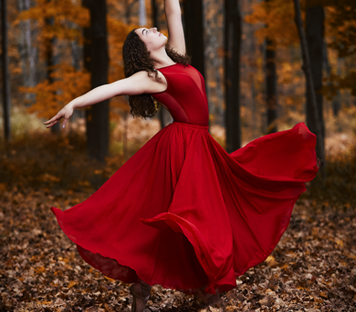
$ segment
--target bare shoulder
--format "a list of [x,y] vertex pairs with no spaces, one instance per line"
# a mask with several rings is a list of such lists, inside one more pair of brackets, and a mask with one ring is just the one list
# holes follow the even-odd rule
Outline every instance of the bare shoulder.
[[147,93],[153,93],[160,92],[165,89],[165,87],[167,84],[166,78],[164,76],[159,70],[155,70],[155,72],[153,73],[149,73],[146,71],[139,71],[133,75],[137,75],[137,79],[140,80],[141,83],[147,87]]
[[[153,73],[149,73],[149,75],[147,71],[142,70],[132,75],[124,80],[124,88],[127,95],[133,95],[144,94],[144,93],[148,94],[161,92],[165,90],[167,86],[167,82],[163,74],[158,70]],[[157,76],[156,74],[157,71]]]

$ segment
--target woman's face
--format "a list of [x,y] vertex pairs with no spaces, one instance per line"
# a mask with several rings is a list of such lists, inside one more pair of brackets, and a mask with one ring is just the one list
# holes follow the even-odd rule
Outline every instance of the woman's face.
[[166,44],[167,38],[166,36],[159,32],[158,32],[156,27],[148,29],[149,28],[139,28],[134,31],[140,36],[141,40],[145,43],[148,50],[149,51],[157,50]]

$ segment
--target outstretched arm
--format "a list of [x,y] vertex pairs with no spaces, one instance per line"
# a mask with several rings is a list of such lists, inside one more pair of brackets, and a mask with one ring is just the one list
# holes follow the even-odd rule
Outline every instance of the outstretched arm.
[[[175,50],[180,54],[184,55],[186,54],[186,50],[184,34],[181,15],[181,11],[179,3],[179,0],[164,0],[164,7],[168,28],[168,44]],[[190,0],[184,0],[187,1],[192,1]]]
[[137,95],[146,93],[150,94],[151,93],[161,92],[163,88],[163,82],[157,80],[153,77],[149,77],[146,71],[140,71],[127,78],[116,81],[112,83],[103,85],[95,88],[83,95],[76,98],[65,106],[52,118],[44,123],[47,128],[51,127],[63,118],[63,129],[67,123],[68,120],[73,113],[74,109],[91,105],[107,100],[115,96],[122,95]]

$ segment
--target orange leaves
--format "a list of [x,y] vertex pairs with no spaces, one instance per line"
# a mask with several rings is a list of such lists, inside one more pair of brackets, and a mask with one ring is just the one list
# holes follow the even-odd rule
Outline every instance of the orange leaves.
[[[21,20],[32,19],[37,21],[38,29],[37,44],[40,48],[41,54],[41,58],[45,58],[48,45],[52,45],[51,39],[56,38],[62,40],[70,41],[77,40],[80,45],[83,44],[82,28],[90,26],[90,18],[88,9],[81,6],[79,0],[74,1],[70,0],[38,0],[36,6],[26,11],[21,12],[14,24],[18,24]],[[28,108],[28,113],[35,113],[39,117],[49,118],[53,116],[66,104],[75,98],[90,90],[90,74],[82,70],[77,70],[70,66],[66,58],[62,63],[47,69],[52,69],[51,78],[54,82],[47,80],[41,82],[34,87],[21,87],[20,92],[32,93],[36,95],[36,101],[32,106]],[[122,51],[123,43],[127,35],[136,25],[128,25],[110,16],[110,11],[107,19],[110,62],[108,80],[111,82],[124,78],[123,70]],[[126,112],[129,108],[127,101],[124,97],[116,97],[111,104],[114,109],[110,111],[110,117],[115,121],[119,120],[119,110]],[[13,71],[19,72],[22,68],[19,68]],[[55,52],[63,55],[63,51]]]
[[272,255],[270,255],[270,257],[269,255],[265,261],[268,265],[268,266],[273,267],[277,266],[278,264],[278,263]]
[[326,15],[326,27],[325,31],[327,36],[330,38],[329,46],[338,51],[340,57],[348,56],[356,53],[355,45],[356,39],[356,8],[355,1],[351,0],[343,0],[337,1],[327,0],[327,6],[325,11]]
[[34,268],[35,272],[38,274],[46,271],[46,268],[42,266]]
[[276,0],[271,0],[267,3],[263,1],[253,6],[253,13],[245,17],[246,22],[253,24],[261,23],[261,27],[255,34],[261,44],[267,36],[268,37],[275,41],[278,46],[288,47],[292,44],[299,42],[297,31],[294,22],[294,9],[292,1]]
[[116,282],[115,279],[113,279],[104,275],[104,277],[105,279],[114,283]]
[[342,76],[331,73],[329,77],[324,79],[324,85],[321,91],[323,95],[325,95],[326,96],[328,100],[332,100],[333,97],[337,95],[337,91],[341,89],[350,89],[353,96],[356,96],[356,71],[350,71],[346,76],[342,77]]
[[45,173],[41,175],[41,177],[42,181],[49,182],[59,182],[60,180],[60,179],[48,173]]
[[78,283],[74,281],[70,281],[67,287],[69,289],[78,284]]
[[38,117],[42,117],[49,118],[55,115],[64,105],[68,103],[76,97],[80,96],[88,90],[90,85],[90,77],[89,73],[77,71],[71,66],[66,64],[62,64],[53,67],[56,69],[52,75],[55,80],[52,84],[47,80],[40,83],[35,87],[21,87],[20,92],[34,93],[36,96],[36,102],[28,108],[28,113],[36,113]]
[[53,18],[53,25],[46,25],[45,29],[43,29],[42,35],[46,38],[56,37],[60,39],[67,39],[72,40],[77,39],[81,36],[81,32],[77,29],[68,27],[68,20],[80,27],[87,27],[89,24],[89,13],[87,9],[76,4],[69,0],[54,0],[49,2],[46,0],[37,0],[37,5],[26,11],[21,12],[14,24],[18,24],[21,20],[32,19],[37,20],[40,27],[43,27],[46,19]]

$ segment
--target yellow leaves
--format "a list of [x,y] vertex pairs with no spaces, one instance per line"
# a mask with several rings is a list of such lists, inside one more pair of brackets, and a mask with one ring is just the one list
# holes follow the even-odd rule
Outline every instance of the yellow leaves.
[[70,281],[68,286],[66,287],[69,289],[78,284],[78,283],[74,281]]
[[104,278],[112,282],[116,282],[115,279],[113,279],[104,275]]
[[269,255],[265,261],[266,262],[268,266],[273,267],[277,266],[278,264],[278,263],[272,255],[270,255],[270,257]]
[[344,246],[344,244],[342,240],[340,239],[335,239],[335,241],[339,247],[340,246],[342,249]]
[[314,296],[313,295],[313,299],[315,303],[320,303],[324,302],[324,300],[318,297]]
[[287,269],[289,265],[288,264],[284,264],[281,268],[281,270],[286,270]]
[[42,174],[41,177],[42,181],[49,182],[59,182],[60,180],[60,179],[50,174],[46,173]]
[[38,273],[38,274],[46,271],[46,268],[42,266],[34,268],[35,272]]

